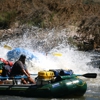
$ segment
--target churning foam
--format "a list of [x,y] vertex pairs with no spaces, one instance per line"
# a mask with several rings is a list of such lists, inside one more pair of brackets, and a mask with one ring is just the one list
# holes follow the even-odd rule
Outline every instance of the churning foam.
[[[55,33],[52,33],[56,31],[48,31],[48,32],[47,36],[43,37],[45,38],[41,40],[41,36],[37,36],[42,34],[44,34],[39,31],[37,31],[35,36],[28,36],[32,34],[27,34],[29,33],[28,31],[22,36],[24,37],[19,38],[19,37],[8,41],[7,40],[1,43],[2,44],[0,48],[0,57],[7,59],[6,55],[9,50],[6,49],[2,46],[5,44],[9,45],[13,48],[12,49],[15,47],[22,47],[31,51],[38,59],[36,60],[37,59],[31,61],[27,61],[27,66],[31,74],[32,73],[37,73],[37,72],[42,70],[57,69],[71,69],[73,70],[75,74],[82,74],[91,72],[96,73],[100,73],[100,71],[97,69],[90,66],[86,64],[91,61],[91,53],[87,52],[78,51],[77,49],[73,48],[68,45],[66,45],[66,38],[67,40],[66,32],[61,31],[57,33],[56,32],[56,36]],[[61,40],[62,42],[60,45],[58,42],[58,46],[57,46],[53,48],[47,52],[45,53],[42,49],[41,51],[37,49],[34,50],[34,47],[38,47],[39,48],[38,46],[37,44],[40,43],[48,44],[48,46],[50,42],[49,40],[53,39],[52,41],[56,39],[57,37],[57,40]],[[61,56],[56,56],[52,54],[56,52],[62,54]],[[40,48],[42,48],[42,46],[43,45],[39,45],[40,46],[41,46]],[[32,33],[34,31],[33,29]],[[59,33],[59,35],[57,34]]]

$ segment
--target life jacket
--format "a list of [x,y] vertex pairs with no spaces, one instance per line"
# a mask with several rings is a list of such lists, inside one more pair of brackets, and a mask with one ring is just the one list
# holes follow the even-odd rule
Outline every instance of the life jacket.
[[13,66],[13,62],[5,60],[6,59],[0,58],[0,62],[1,61],[5,64],[3,65],[8,65],[12,67]]
[[4,77],[9,76],[11,71],[11,67],[13,66],[13,62],[9,61],[4,60],[6,59],[0,58],[0,61],[4,63],[2,69],[2,73],[0,74]]

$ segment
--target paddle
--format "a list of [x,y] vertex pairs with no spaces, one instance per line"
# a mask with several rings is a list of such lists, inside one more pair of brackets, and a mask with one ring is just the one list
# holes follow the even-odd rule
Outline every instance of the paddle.
[[9,46],[5,44],[4,47],[5,49],[12,50],[12,47]]
[[57,80],[61,80],[62,78],[62,80],[74,78],[78,76],[82,76],[88,78],[96,78],[97,76],[97,74],[95,73],[85,73],[87,74],[79,75],[74,74],[70,75],[59,76],[58,75]]
[[87,78],[96,78],[97,76],[97,74],[95,73],[85,73],[87,74],[79,75],[75,75],[78,76],[83,76]]
[[53,53],[53,56],[62,56],[62,54],[57,52]]
[[[8,76],[6,77],[0,76],[0,79],[16,79],[27,78],[27,76],[21,76],[9,77]],[[36,74],[29,74],[32,75],[38,75]]]
[[20,76],[10,77],[6,77],[0,76],[0,79],[16,79],[27,78],[27,76]]
[[[68,79],[78,76],[82,76],[88,78],[96,78],[97,76],[97,74],[95,73],[87,73],[82,75],[78,75],[72,74],[74,75],[70,75],[58,76],[62,79]],[[10,77],[4,77],[0,76],[0,79],[16,79],[27,78],[27,76],[22,76]],[[30,74],[33,75],[38,75],[36,74]]]
[[[85,73],[87,74],[79,75],[73,74],[76,76],[82,76],[88,78],[96,78],[97,76],[97,74],[95,73]],[[32,75],[39,75],[37,74],[29,74]],[[71,75],[64,75],[67,76],[73,76]]]
[[32,75],[39,75],[37,74],[29,74]]
[[[59,56],[58,57],[62,56],[62,53],[55,52],[51,55],[55,56]],[[5,49],[11,50],[14,49],[10,46],[6,44],[4,46]]]

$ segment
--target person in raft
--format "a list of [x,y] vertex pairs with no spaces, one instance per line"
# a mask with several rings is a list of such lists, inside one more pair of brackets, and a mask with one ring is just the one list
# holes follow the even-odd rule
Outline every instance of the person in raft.
[[10,76],[24,75],[28,76],[27,77],[27,79],[22,78],[21,81],[23,84],[27,84],[27,80],[28,81],[32,84],[35,84],[35,81],[31,78],[29,73],[25,65],[25,61],[26,57],[25,55],[21,55],[18,61],[15,62],[13,66],[11,71]]

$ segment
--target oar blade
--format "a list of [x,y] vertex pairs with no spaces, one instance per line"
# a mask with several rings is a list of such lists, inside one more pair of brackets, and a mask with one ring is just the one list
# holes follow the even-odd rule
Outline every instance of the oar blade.
[[55,52],[55,53],[52,54],[55,56],[62,56],[62,54],[60,53]]
[[6,49],[11,50],[13,49],[9,46],[5,44],[4,47]]
[[96,78],[97,76],[97,74],[95,73],[88,73],[83,75],[81,75],[87,78]]

